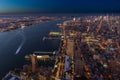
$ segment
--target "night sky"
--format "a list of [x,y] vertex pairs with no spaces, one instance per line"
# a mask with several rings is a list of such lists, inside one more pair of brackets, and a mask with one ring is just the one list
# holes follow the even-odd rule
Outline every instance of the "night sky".
[[94,13],[104,12],[102,13],[107,12],[111,12],[120,13],[120,0],[0,0],[0,13],[28,13],[26,12],[31,13],[84,13],[84,12],[89,13],[96,12]]

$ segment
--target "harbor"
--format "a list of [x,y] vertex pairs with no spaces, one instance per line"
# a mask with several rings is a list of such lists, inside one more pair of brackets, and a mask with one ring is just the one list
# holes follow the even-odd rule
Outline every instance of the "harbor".
[[[15,78],[15,76],[19,80],[32,80],[30,79],[37,80],[95,80],[99,79],[106,80],[118,80],[120,76],[119,77],[120,72],[119,68],[120,64],[120,46],[119,48],[120,42],[119,44],[120,29],[119,24],[120,26],[119,18],[120,20],[120,16],[112,16],[107,15],[103,16],[87,16],[75,18],[74,19],[65,21],[57,26],[60,28],[61,32],[49,32],[49,37],[43,37],[43,41],[48,40],[46,39],[51,40],[60,39],[60,43],[59,49],[52,52],[45,51],[47,52],[36,51],[29,55],[25,56],[25,57],[28,61],[29,65],[23,66],[25,67],[21,70],[11,72],[3,78],[3,80],[7,80],[8,76],[11,75]],[[111,64],[115,63],[114,64],[114,65]]]

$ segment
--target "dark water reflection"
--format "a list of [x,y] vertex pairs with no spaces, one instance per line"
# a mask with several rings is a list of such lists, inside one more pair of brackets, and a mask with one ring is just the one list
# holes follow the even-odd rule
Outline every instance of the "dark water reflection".
[[[6,32],[0,32],[0,77],[3,77],[4,74],[10,70],[11,70],[17,67],[22,67],[23,64],[24,66],[24,57],[26,54],[30,54],[34,52],[35,51],[53,51],[58,49],[59,45],[59,41],[57,40],[48,40],[44,41],[42,40],[43,36],[48,36],[49,32],[52,31],[59,31],[59,29],[56,24],[61,22],[63,21],[50,21],[48,22],[43,22],[34,26],[29,27],[25,28],[22,30],[20,29],[12,31]],[[22,38],[21,34],[25,36],[26,40],[24,44],[19,53],[20,54],[15,55],[15,53],[17,49],[21,43],[23,39],[23,36]]]

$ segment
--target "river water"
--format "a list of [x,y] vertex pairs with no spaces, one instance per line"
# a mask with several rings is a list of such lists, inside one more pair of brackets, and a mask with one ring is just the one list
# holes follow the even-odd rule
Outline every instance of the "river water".
[[[42,22],[33,26],[27,27],[23,29],[19,29],[11,31],[5,32],[0,32],[0,78],[8,72],[10,71],[8,70],[13,70],[15,68],[19,68],[21,67],[22,69],[22,65],[26,64],[24,63],[25,61],[24,57],[26,54],[30,54],[34,52],[35,51],[53,51],[58,49],[59,45],[59,40],[46,40],[44,41],[42,40],[44,36],[48,36],[49,32],[52,31],[60,31],[60,30],[56,24],[59,23],[63,22],[61,21],[45,21],[47,22]],[[22,43],[23,45],[20,47],[19,47]],[[16,50],[18,50],[18,48],[19,48],[20,48],[19,51]],[[17,51],[17,53],[16,55],[16,51]]]

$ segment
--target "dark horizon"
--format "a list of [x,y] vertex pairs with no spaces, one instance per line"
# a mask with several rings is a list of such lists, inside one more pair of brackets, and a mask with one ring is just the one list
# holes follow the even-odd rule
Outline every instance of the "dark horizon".
[[102,12],[98,11],[99,12],[93,11],[95,12],[91,11],[93,12],[85,11],[87,12],[16,12],[4,13],[0,13],[0,15],[6,15],[17,14],[15,15],[19,14],[17,15],[22,14],[120,14],[120,12],[116,11],[106,11]]

